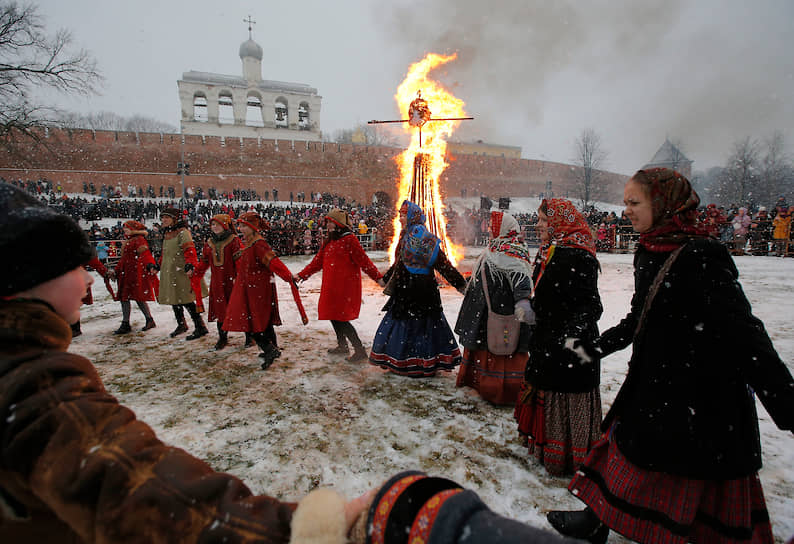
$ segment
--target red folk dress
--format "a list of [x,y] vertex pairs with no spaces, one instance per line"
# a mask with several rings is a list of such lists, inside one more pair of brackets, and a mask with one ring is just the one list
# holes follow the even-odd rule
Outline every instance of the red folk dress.
[[209,291],[208,320],[223,323],[226,315],[227,308],[232,292],[236,275],[236,266],[235,255],[241,251],[242,244],[238,236],[233,234],[223,240],[217,241],[211,239],[206,242],[197,266],[196,273],[199,277],[203,277],[207,269],[211,269],[211,277]]
[[122,244],[121,256],[114,269],[118,283],[117,297],[119,301],[155,301],[157,286],[157,279],[155,274],[149,272],[146,267],[150,264],[154,265],[155,261],[150,251],[145,238],[142,234],[133,233],[131,237]]
[[233,289],[226,309],[226,313],[222,327],[224,331],[255,332],[264,332],[269,325],[281,325],[281,320],[278,311],[278,301],[273,277],[274,273],[287,282],[291,282],[291,273],[261,236],[257,235],[241,252],[236,264],[237,271]]
[[359,317],[362,299],[361,278],[361,269],[376,282],[382,276],[365,253],[354,233],[348,233],[336,240],[331,240],[324,245],[309,264],[297,275],[304,280],[322,269],[322,284],[318,307],[319,320],[351,321]]

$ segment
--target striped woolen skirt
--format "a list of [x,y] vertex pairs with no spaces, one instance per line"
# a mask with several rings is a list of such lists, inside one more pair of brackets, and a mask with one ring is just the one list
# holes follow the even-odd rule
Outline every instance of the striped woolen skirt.
[[515,405],[523,383],[524,372],[528,359],[528,353],[517,352],[511,355],[501,356],[492,354],[486,350],[471,350],[464,348],[462,363],[459,369],[456,383],[457,387],[468,386],[474,388],[484,400],[499,405]]
[[770,543],[774,541],[760,481],[757,474],[734,480],[697,480],[643,469],[634,465],[623,456],[616,444],[607,435],[597,442],[583,465],[577,472],[569,485],[569,490],[589,506],[605,525],[632,540],[643,543]]
[[573,473],[585,460],[591,447],[601,436],[601,404],[599,391],[597,387],[586,393],[569,393],[535,390],[529,384],[525,384],[515,408],[514,415],[518,423],[519,433],[524,437],[530,454],[533,454],[551,475],[560,476]]
[[462,358],[459,347],[443,313],[415,318],[395,319],[390,308],[385,315],[376,332],[369,359],[370,363],[379,366],[397,374],[414,377],[427,377],[435,375],[437,370],[451,370],[460,364]]

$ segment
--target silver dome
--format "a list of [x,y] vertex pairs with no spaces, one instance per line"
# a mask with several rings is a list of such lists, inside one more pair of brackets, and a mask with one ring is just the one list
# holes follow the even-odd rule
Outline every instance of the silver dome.
[[247,57],[252,57],[260,61],[263,59],[263,50],[261,46],[251,39],[249,39],[241,44],[239,51],[239,55],[241,59]]

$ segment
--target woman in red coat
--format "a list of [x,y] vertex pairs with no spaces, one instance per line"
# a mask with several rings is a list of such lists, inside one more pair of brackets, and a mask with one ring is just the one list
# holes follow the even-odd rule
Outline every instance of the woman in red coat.
[[319,270],[323,272],[318,312],[320,320],[330,320],[336,334],[338,345],[328,351],[332,354],[348,354],[347,339],[352,345],[355,353],[346,360],[353,362],[366,360],[368,356],[355,329],[350,322],[359,316],[362,298],[361,287],[361,269],[382,286],[382,276],[366,254],[351,229],[349,215],[341,209],[333,209],[325,217],[329,238],[312,261],[295,277],[295,281],[303,281]]
[[273,326],[281,324],[275,285],[272,280],[274,273],[288,283],[292,283],[292,275],[258,231],[267,228],[267,223],[255,212],[242,213],[237,221],[238,227],[244,238],[244,246],[236,263],[236,276],[223,324],[222,330],[248,332],[263,352],[259,356],[263,358],[262,369],[267,369],[280,354]]
[[117,298],[121,302],[122,312],[122,324],[113,334],[125,334],[131,332],[130,319],[131,306],[129,301],[135,301],[147,321],[141,330],[146,331],[156,326],[149,309],[147,302],[155,300],[158,285],[157,278],[154,272],[156,265],[145,237],[147,233],[146,228],[142,223],[131,219],[123,224],[123,232],[126,239],[122,246],[120,258],[110,276],[117,278],[118,286]]
[[242,248],[240,240],[233,229],[231,217],[226,214],[217,214],[210,221],[211,237],[205,242],[196,272],[199,277],[203,277],[207,269],[211,268],[211,278],[209,292],[208,322],[217,321],[217,326],[219,337],[214,350],[222,350],[228,343],[228,332],[222,329],[227,307],[233,288],[236,273],[235,256]]

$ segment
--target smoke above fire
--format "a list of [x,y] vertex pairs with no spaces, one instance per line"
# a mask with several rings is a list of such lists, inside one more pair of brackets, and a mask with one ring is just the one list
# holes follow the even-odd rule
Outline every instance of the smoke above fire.
[[785,2],[706,1],[693,3],[680,0],[653,2],[610,1],[582,2],[435,0],[431,2],[407,0],[392,6],[383,29],[414,59],[429,51],[458,54],[456,62],[443,67],[438,76],[455,94],[462,97],[477,121],[456,131],[458,139],[478,139],[508,145],[522,145],[524,157],[537,158],[548,152],[550,160],[571,160],[573,143],[583,128],[592,127],[601,133],[610,153],[610,167],[630,173],[650,158],[666,137],[682,142],[685,153],[696,160],[696,169],[718,164],[730,152],[732,143],[747,136],[761,138],[794,125],[794,57],[790,51],[794,4]]

